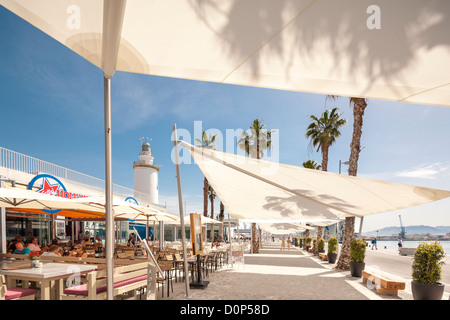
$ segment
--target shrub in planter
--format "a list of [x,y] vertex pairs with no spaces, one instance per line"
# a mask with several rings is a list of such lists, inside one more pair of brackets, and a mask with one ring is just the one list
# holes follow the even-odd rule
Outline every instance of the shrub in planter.
[[352,276],[355,277],[361,277],[362,271],[362,269],[363,271],[365,266],[364,259],[365,261],[366,244],[364,240],[360,239],[355,239],[351,242],[350,251],[350,271]]
[[297,248],[299,244],[298,239],[296,236],[294,239],[294,244]]
[[328,241],[328,262],[331,263],[335,263],[337,256],[338,242],[336,238],[335,237],[331,237]]
[[318,240],[318,247],[317,245],[318,251],[319,253],[323,253],[325,252],[324,247],[325,249],[325,240],[322,238]]
[[431,243],[423,243],[418,246],[414,253],[414,257],[412,267],[412,288],[413,298],[416,300],[441,300],[444,292],[444,284],[440,283],[442,272],[441,266],[445,263],[441,260],[446,256],[442,245],[438,242],[433,242]]
[[299,240],[299,245],[301,249],[303,246],[303,240],[305,239],[301,238]]
[[308,251],[311,246],[312,237],[311,239],[311,237],[307,237],[305,240],[305,250]]

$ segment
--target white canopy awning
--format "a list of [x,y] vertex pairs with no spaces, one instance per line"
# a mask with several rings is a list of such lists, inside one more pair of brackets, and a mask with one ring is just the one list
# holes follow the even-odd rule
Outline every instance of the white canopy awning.
[[303,232],[306,230],[314,230],[317,228],[308,226],[292,223],[260,223],[259,226],[261,229],[271,234],[278,235],[282,235],[295,234]]
[[350,216],[362,217],[368,215],[402,209],[450,197],[450,191],[434,189],[351,176],[260,160],[217,151],[199,148],[181,141],[180,145],[186,148],[191,154],[199,167],[232,217],[241,219],[262,220],[294,220],[335,219]]
[[[222,224],[223,222],[218,220],[203,216],[202,214],[201,216],[201,223],[204,224]],[[187,215],[184,219],[184,224],[186,225],[190,225],[190,217],[188,216]],[[180,224],[179,218],[178,221],[169,221],[164,224]]]
[[450,106],[450,39],[447,34],[450,29],[450,4],[448,0],[379,0],[373,3],[357,0],[290,0],[268,1],[252,0],[244,1],[230,0],[208,1],[166,0],[93,1],[89,0],[0,0],[0,4],[24,19],[103,70],[107,78],[111,78],[115,70],[188,79],[307,92],[390,100],[430,105]]

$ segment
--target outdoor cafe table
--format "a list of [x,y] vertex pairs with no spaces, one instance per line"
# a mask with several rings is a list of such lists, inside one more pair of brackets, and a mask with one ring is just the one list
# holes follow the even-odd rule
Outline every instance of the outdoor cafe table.
[[[28,260],[27,264],[16,262],[11,263],[3,262],[1,264],[0,274],[6,275],[8,286],[12,286],[14,280],[33,281],[41,283],[41,300],[59,299],[63,289],[63,279],[67,278],[73,275],[79,275],[80,273],[92,271],[97,269],[97,265],[92,265],[76,264],[44,262],[41,268],[32,268],[30,262]],[[53,297],[51,297],[51,288],[54,288]]]

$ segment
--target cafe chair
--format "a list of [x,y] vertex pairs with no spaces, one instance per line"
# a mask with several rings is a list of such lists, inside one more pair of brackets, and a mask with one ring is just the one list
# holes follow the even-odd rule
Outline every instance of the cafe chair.
[[173,279],[172,272],[174,271],[173,266],[174,261],[168,260],[159,260],[158,263],[159,267],[163,273],[164,274],[159,276],[155,279],[158,285],[158,292],[159,290],[159,285],[163,286],[162,287],[162,297],[164,297],[164,291],[165,283],[167,283],[167,297],[169,297],[170,292],[170,287],[172,287],[171,291],[172,291],[173,294]]

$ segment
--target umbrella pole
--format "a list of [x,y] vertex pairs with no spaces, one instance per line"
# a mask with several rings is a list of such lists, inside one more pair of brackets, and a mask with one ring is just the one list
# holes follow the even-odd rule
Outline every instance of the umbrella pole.
[[189,277],[187,261],[187,254],[185,237],[185,229],[182,198],[181,182],[180,173],[179,157],[178,152],[178,147],[177,143],[178,139],[176,124],[173,124],[173,132],[174,150],[175,158],[176,172],[178,192],[179,207],[180,217],[180,222],[182,233],[182,242],[184,266],[185,281],[186,291],[186,298],[189,298]]
[[229,250],[228,259],[227,263],[229,264],[231,261],[231,267],[233,267],[232,260],[232,245],[231,228],[231,218],[229,214],[228,225],[228,237],[230,246]]
[[114,249],[114,221],[112,209],[112,153],[111,113],[111,79],[109,79],[104,76],[104,98],[105,144],[105,197],[106,201],[105,210],[105,247],[107,290],[107,300],[114,300],[114,290],[113,273],[114,263],[113,259]]
[[361,217],[360,220],[359,236],[360,239],[362,239],[362,233],[363,221],[364,217]]
[[[0,211],[0,253],[2,253],[6,254],[7,252],[6,230],[6,208],[1,206]],[[0,188],[4,188],[4,181],[0,179]],[[0,178],[4,179],[5,177],[4,176],[0,176]]]

